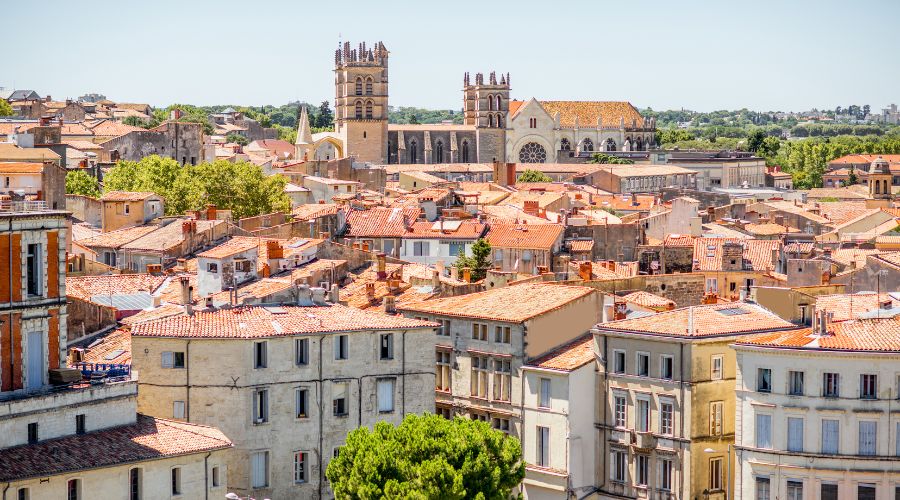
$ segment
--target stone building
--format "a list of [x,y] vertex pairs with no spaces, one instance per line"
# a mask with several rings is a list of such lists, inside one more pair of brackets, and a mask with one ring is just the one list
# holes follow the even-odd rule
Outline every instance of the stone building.
[[325,289],[298,288],[300,306],[247,306],[223,310],[200,311],[132,326],[133,367],[140,372],[138,407],[145,414],[219,427],[234,443],[235,449],[227,459],[228,491],[260,498],[322,498],[330,494],[324,478],[325,468],[352,429],[382,421],[399,424],[406,414],[434,411],[434,398],[429,389],[434,385],[434,323],[356,309],[325,302]]
[[144,157],[154,155],[175,159],[182,165],[188,164],[193,165],[203,162],[203,124],[171,121],[167,121],[149,130],[140,129],[121,134],[100,143],[103,149],[100,153],[99,158],[100,163],[114,163],[119,160],[138,161]]
[[139,192],[111,191],[106,193],[100,198],[101,206],[101,226],[104,233],[130,227],[140,226],[164,215],[164,202],[161,197],[151,192]]

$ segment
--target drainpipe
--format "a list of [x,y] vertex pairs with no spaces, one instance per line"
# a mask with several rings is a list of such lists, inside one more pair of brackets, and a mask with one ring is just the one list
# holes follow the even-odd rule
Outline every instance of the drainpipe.
[[405,418],[405,400],[406,358],[406,336],[407,332],[405,329],[402,333],[402,349],[401,372],[401,381],[402,385],[401,400],[401,415]]
[[318,406],[319,420],[318,424],[319,446],[318,454],[319,466],[318,498],[322,498],[324,478],[323,449],[323,384],[322,380],[323,372],[323,345],[325,336],[320,334],[319,339],[318,379]]
[[208,452],[204,458],[204,466],[205,472],[204,470],[205,486],[204,490],[205,492],[205,499],[208,500],[209,496],[209,476],[208,459],[211,455],[211,452]]
[[190,382],[190,348],[191,340],[187,339],[186,350],[185,356],[186,360],[186,399],[185,403],[186,409],[186,418],[187,422],[191,422],[190,415],[191,404],[190,401],[190,391],[191,387]]
[[[602,405],[603,411],[603,415],[602,422],[605,428],[607,425],[607,408],[609,391],[608,374],[608,336],[603,334],[603,356],[602,360],[604,383],[605,390],[604,393],[604,400]],[[604,433],[602,441],[603,445],[603,456],[599,457],[604,464],[608,459],[608,436],[607,438],[608,429],[604,429]],[[601,487],[605,486],[608,474],[605,469],[600,475]]]
[[[9,370],[10,368],[10,390],[14,390],[16,384],[14,378],[15,368],[14,370],[15,348],[13,338],[12,311],[7,314],[8,332],[8,337],[10,349]],[[13,238],[12,221],[10,218],[8,232],[9,244],[8,257],[9,273],[8,271],[9,289],[9,304],[12,308],[13,300],[13,271],[12,267],[13,261]],[[5,499],[5,490],[4,497]]]
[[[685,423],[684,421],[685,389],[684,364],[684,343],[679,343],[680,351],[679,362],[680,366],[679,373],[680,381],[681,403],[680,401],[682,418],[680,420],[680,438],[684,439],[684,427]],[[682,475],[681,479],[682,483],[682,489],[684,486],[685,479]],[[684,441],[681,441],[681,446],[683,451],[685,446]],[[684,457],[684,452],[682,455],[682,470],[684,469],[683,465]],[[689,497],[689,491],[687,496]]]
[[2,499],[5,500],[6,500],[6,497],[7,491],[10,487],[11,486],[11,482],[7,482],[7,483],[3,490],[2,495]]

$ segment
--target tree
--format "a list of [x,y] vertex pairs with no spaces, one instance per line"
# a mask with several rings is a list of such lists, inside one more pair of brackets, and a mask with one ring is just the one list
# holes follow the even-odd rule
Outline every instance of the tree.
[[123,124],[128,125],[140,127],[146,127],[147,123],[142,119],[136,116],[126,116],[122,121]]
[[87,196],[96,198],[100,196],[100,192],[97,180],[82,170],[73,170],[66,173],[66,193]]
[[479,281],[485,278],[486,273],[490,266],[490,261],[491,247],[488,241],[483,239],[478,239],[472,246],[472,256],[466,256],[464,248],[461,249],[458,257],[454,264],[461,273],[464,268],[469,268],[471,272],[471,277],[472,281]]
[[248,144],[247,138],[235,133],[231,133],[226,136],[226,142],[231,143],[235,143],[244,146]]
[[538,182],[552,182],[552,178],[546,175],[542,172],[538,170],[532,169],[527,169],[518,177],[517,182],[527,183]]
[[316,118],[315,123],[310,123],[310,125],[322,128],[326,128],[333,127],[333,115],[328,101],[323,101],[318,108],[318,112],[316,114]]
[[848,180],[847,182],[849,186],[855,185],[859,183],[859,179],[857,174],[856,174],[854,166],[851,165],[850,171],[848,175]]
[[764,131],[760,128],[756,128],[748,134],[747,139],[747,150],[754,153],[758,153],[763,144],[764,140],[766,139],[766,135]]
[[492,428],[485,422],[458,417],[451,421],[439,416],[427,414],[423,416],[409,414],[397,428],[386,422],[378,422],[372,431],[365,427],[360,427],[349,434],[340,454],[329,462],[325,474],[337,498],[353,499],[400,498],[422,500],[436,498],[451,500],[473,499],[484,500],[506,500],[525,476],[525,465],[521,458],[521,446],[518,440]]
[[10,104],[4,99],[0,99],[0,117],[7,116],[12,116],[14,112]]
[[625,158],[621,158],[616,156],[610,155],[603,153],[594,153],[591,158],[590,163],[601,164],[632,164],[635,162],[633,160]]

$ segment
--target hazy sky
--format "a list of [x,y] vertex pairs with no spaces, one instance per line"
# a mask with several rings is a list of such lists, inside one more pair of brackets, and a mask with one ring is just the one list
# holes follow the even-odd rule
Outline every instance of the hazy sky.
[[33,89],[60,99],[97,91],[114,100],[166,105],[176,102],[199,104],[281,104],[298,99],[314,102],[333,99],[333,52],[341,39],[352,42],[383,40],[390,53],[390,104],[460,109],[462,72],[510,72],[514,99],[628,100],[640,108],[709,110],[720,109],[792,110],[870,104],[874,110],[900,100],[900,0],[695,0],[495,1],[489,0],[341,1],[51,0],[6,9],[0,32],[0,86]]

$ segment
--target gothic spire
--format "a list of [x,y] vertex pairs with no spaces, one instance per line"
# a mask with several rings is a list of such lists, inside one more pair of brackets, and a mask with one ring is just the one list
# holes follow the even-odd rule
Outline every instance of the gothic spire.
[[298,145],[308,145],[313,144],[313,141],[309,122],[307,109],[306,105],[302,105],[300,116],[298,120],[298,129],[295,144]]

